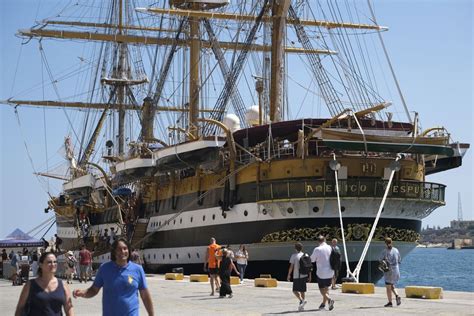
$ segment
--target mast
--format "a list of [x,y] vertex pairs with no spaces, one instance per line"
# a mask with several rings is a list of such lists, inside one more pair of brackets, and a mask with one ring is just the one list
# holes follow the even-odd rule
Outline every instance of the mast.
[[270,122],[277,122],[281,120],[281,103],[282,81],[283,73],[282,75],[283,61],[283,40],[286,35],[286,20],[290,4],[290,0],[273,1],[272,14],[273,21],[272,38],[271,65],[270,105]]
[[[119,121],[118,124],[118,156],[123,156],[124,152],[125,142],[125,136],[124,138],[125,130],[125,109],[121,106],[119,107],[118,116]],[[117,78],[121,79],[126,78],[125,68],[126,50],[126,43],[118,43],[119,55],[119,61],[117,67]],[[123,20],[123,0],[119,0],[119,11],[118,32],[119,36],[123,34],[123,28],[122,30]],[[119,104],[124,104],[125,89],[124,85],[119,84],[117,88],[117,100]]]
[[[189,131],[192,136],[195,140],[198,136],[197,121],[198,117],[199,101],[199,74],[200,52],[201,48],[199,32],[199,18],[195,17],[189,17],[190,33],[190,37],[191,41],[190,46],[190,71],[189,94],[189,118],[188,122],[189,126]],[[199,4],[191,4],[193,9],[199,9]]]

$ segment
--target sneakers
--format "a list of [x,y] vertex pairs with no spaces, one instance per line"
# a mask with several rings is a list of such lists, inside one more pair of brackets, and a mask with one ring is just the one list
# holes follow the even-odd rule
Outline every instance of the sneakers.
[[328,307],[330,311],[334,309],[334,300],[330,299],[328,305]]
[[392,302],[388,302],[388,303],[383,306],[385,307],[393,307],[393,306]]
[[232,298],[233,296],[233,294],[229,294],[228,298]]
[[303,311],[304,309],[305,304],[306,306],[307,301],[302,301],[299,303],[298,310],[299,311]]
[[401,297],[397,295],[396,298],[396,302],[397,306],[401,305]]
[[325,304],[321,304],[319,307],[319,310],[324,310],[325,308]]

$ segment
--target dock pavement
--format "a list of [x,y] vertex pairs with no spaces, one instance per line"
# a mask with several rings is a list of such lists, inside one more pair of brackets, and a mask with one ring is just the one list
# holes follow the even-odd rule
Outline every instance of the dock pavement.
[[[188,275],[181,281],[165,280],[164,275],[147,275],[147,282],[154,302],[155,315],[273,315],[316,315],[331,314],[344,315],[474,315],[474,292],[464,292],[444,291],[444,298],[439,300],[413,299],[405,298],[404,289],[399,289],[402,299],[402,305],[389,308],[382,307],[386,302],[385,287],[376,287],[375,294],[364,295],[341,293],[340,289],[330,291],[330,295],[335,301],[334,311],[323,310],[318,310],[321,300],[317,285],[313,283],[309,284],[306,297],[307,303],[303,312],[297,312],[298,303],[291,290],[293,284],[289,282],[278,282],[277,288],[268,288],[254,287],[254,280],[247,280],[242,284],[232,286],[234,294],[233,298],[221,298],[217,296],[210,296],[210,287],[209,283],[190,282]],[[14,315],[15,309],[22,286],[12,286],[9,281],[0,280],[0,307],[1,315]],[[89,299],[79,298],[73,300],[75,315],[101,315],[102,291],[96,297]],[[73,284],[69,285],[71,289],[83,289],[93,283],[82,284],[75,280]],[[140,300],[140,315],[147,315],[144,306]]]

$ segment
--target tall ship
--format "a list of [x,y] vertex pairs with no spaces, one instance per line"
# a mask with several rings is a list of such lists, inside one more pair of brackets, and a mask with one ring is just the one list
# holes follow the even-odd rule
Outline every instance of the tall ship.
[[[423,219],[445,203],[445,185],[428,181],[427,176],[461,166],[463,157],[470,145],[455,141],[444,127],[421,129],[420,117],[408,110],[395,77],[393,86],[400,96],[399,101],[386,100],[381,76],[394,74],[383,41],[383,33],[389,29],[378,24],[370,2],[298,0],[174,0],[144,1],[110,0],[69,2],[60,12],[18,33],[28,44],[39,43],[43,48],[49,42],[84,44],[76,56],[60,56],[71,61],[71,67],[56,72],[48,67],[47,49],[40,49],[48,78],[48,98],[13,97],[1,102],[15,107],[53,107],[65,111],[76,110],[74,117],[66,115],[72,133],[64,136],[63,153],[68,169],[59,175],[49,170],[38,172],[39,176],[59,179],[63,184],[60,192],[52,193],[45,210],[55,214],[57,234],[63,241],[62,249],[78,249],[82,243],[93,249],[96,263],[110,260],[110,253],[102,241],[106,232],[126,236],[134,247],[141,249],[149,272],[166,272],[181,266],[185,273],[201,273],[210,237],[235,250],[242,244],[247,245],[250,255],[247,276],[254,277],[263,272],[285,280],[289,257],[297,240],[308,250],[314,248],[319,235],[338,239],[343,253],[341,276],[353,277],[360,281],[377,281],[383,275],[376,267],[386,236],[394,240],[403,258],[416,246]],[[67,97],[61,87],[62,83],[75,87]],[[52,52],[59,59],[60,51]]]

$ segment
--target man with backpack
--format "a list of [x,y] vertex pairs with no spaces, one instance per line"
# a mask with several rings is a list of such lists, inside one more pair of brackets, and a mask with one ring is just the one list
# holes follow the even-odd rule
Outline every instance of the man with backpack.
[[302,244],[298,241],[295,245],[296,254],[295,252],[289,259],[290,265],[288,272],[287,280],[290,281],[292,275],[293,279],[293,291],[294,295],[298,298],[299,302],[298,311],[303,311],[306,303],[305,297],[305,293],[307,289],[306,283],[311,281],[312,262],[310,256],[307,254],[302,252],[303,248]]
[[320,304],[319,309],[324,310],[327,302],[328,304],[328,309],[331,310],[334,308],[334,300],[331,299],[328,294],[332,281],[334,275],[334,271],[331,266],[330,262],[330,258],[332,250],[331,246],[326,243],[326,238],[323,236],[318,236],[319,246],[315,248],[311,256],[312,262],[316,262],[316,273],[318,285],[321,294],[323,298],[323,302]]

